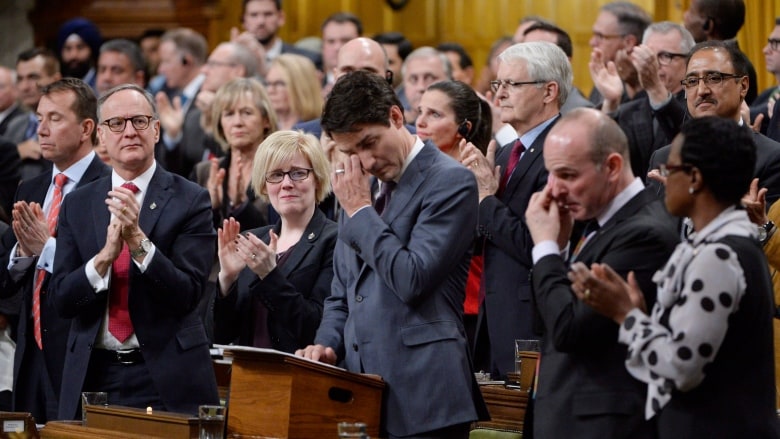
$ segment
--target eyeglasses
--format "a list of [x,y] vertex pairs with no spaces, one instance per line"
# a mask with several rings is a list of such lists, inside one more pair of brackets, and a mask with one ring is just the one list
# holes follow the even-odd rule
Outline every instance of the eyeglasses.
[[709,87],[721,84],[723,80],[731,78],[739,79],[745,76],[743,75],[739,75],[715,72],[705,74],[703,77],[690,76],[680,81],[684,87],[689,89],[698,87],[699,81],[703,80],[705,85]]
[[663,164],[659,164],[659,174],[663,177],[667,177],[673,173],[679,171],[689,172],[694,166],[689,164],[685,164],[675,165],[667,164],[661,163]]
[[288,85],[283,81],[274,81],[270,82],[266,82],[265,84],[266,88],[279,87],[285,87]]
[[134,129],[139,130],[146,130],[150,125],[153,116],[141,115],[137,115],[129,117],[116,117],[105,120],[102,124],[107,126],[109,130],[116,133],[120,133],[124,131],[126,127],[127,121],[130,121]]
[[612,39],[622,38],[625,37],[625,34],[605,34],[595,31],[592,32],[592,37],[600,41]]
[[287,172],[276,170],[278,171],[272,171],[266,174],[266,182],[275,184],[282,182],[285,176],[289,176],[292,181],[301,181],[307,179],[312,169],[300,168],[295,168]]
[[663,65],[667,65],[671,63],[675,58],[686,58],[687,54],[678,53],[663,51],[657,53],[657,57],[659,64]]
[[773,51],[778,51],[779,45],[780,47],[780,39],[775,39],[769,38],[767,41],[768,44]]
[[494,80],[490,82],[491,89],[494,93],[498,91],[502,85],[506,88],[514,88],[518,87],[522,85],[541,84],[545,82],[540,80],[532,81],[523,81],[501,80]]

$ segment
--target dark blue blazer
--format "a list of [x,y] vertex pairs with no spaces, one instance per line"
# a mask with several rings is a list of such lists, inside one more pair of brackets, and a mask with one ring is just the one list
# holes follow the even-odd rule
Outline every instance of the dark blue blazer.
[[[21,306],[17,330],[17,345],[14,358],[14,380],[15,396],[28,390],[24,384],[19,384],[19,374],[26,366],[23,361],[28,340],[34,338],[31,315],[35,268],[34,264],[18,282],[10,278],[7,268],[10,258],[10,253],[17,240],[12,228],[8,228],[2,238],[0,261],[0,297],[4,300],[11,294],[21,291]],[[52,303],[44,297],[41,303],[41,322],[43,353],[54,393],[59,396],[66,344],[70,323],[69,319],[61,318],[53,308]],[[35,202],[43,205],[52,177],[51,167],[47,172],[20,184],[15,197],[15,201]],[[96,155],[86,170],[74,191],[100,178],[110,174],[110,168],[101,161]],[[42,288],[44,295],[48,296],[51,274],[46,274]],[[65,196],[67,200],[73,191]]]
[[[204,325],[197,308],[206,283],[215,252],[216,235],[213,227],[210,198],[206,190],[180,176],[171,173],[158,166],[152,178],[140,212],[139,225],[156,247],[154,256],[144,274],[131,262],[129,294],[129,312],[142,354],[156,389],[167,411],[196,413],[198,405],[218,403],[217,389]],[[59,414],[61,419],[72,419],[76,416],[93,346],[106,313],[108,291],[95,293],[86,276],[85,265],[104,245],[111,215],[103,202],[113,183],[110,175],[71,193],[64,201],[61,210],[51,294],[57,311],[61,316],[72,319],[63,374],[69,378],[62,385]]]

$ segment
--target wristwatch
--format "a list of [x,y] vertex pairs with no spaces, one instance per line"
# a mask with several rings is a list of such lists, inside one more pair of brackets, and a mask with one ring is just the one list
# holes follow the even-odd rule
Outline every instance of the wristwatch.
[[130,251],[131,257],[136,258],[140,256],[144,256],[148,254],[152,247],[152,242],[147,238],[145,238],[140,241],[140,247],[136,249]]
[[758,227],[758,235],[759,241],[764,245],[773,234],[775,230],[775,224],[771,221],[767,221],[766,223]]

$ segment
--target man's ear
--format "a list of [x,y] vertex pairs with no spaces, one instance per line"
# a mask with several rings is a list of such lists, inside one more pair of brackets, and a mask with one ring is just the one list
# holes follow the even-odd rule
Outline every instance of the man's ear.
[[404,111],[395,105],[390,108],[390,121],[391,125],[397,128],[404,126],[405,122]]

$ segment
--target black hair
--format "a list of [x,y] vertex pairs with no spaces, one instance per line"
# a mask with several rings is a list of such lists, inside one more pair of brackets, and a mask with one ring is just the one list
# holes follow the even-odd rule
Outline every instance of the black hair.
[[403,61],[414,49],[412,43],[402,34],[398,32],[384,32],[376,35],[371,39],[381,44],[394,45],[398,47],[398,52],[399,56]]
[[544,21],[537,22],[525,30],[523,34],[524,36],[535,30],[541,30],[553,33],[557,36],[556,41],[556,45],[562,49],[568,58],[573,57],[573,46],[572,41],[568,33],[561,28],[551,23]]
[[715,27],[714,31],[719,38],[726,40],[735,38],[745,21],[745,5],[743,0],[698,0],[697,5],[699,10],[707,19],[712,21]]
[[[484,153],[487,149],[488,144],[492,138],[492,114],[489,104],[478,96],[470,86],[460,81],[446,80],[431,84],[426,90],[439,90],[450,98],[450,105],[455,115],[456,121],[459,125],[459,133]],[[470,122],[470,128],[466,122]]]
[[355,15],[351,13],[347,12],[339,12],[332,14],[325,19],[321,26],[321,32],[330,22],[341,24],[348,23],[352,23],[356,28],[358,36],[362,36],[363,32],[363,25],[360,19]]
[[737,46],[734,42],[728,41],[710,40],[698,43],[692,48],[688,55],[686,62],[686,66],[694,54],[703,50],[711,50],[720,48],[725,50],[729,54],[730,60],[734,69],[734,74],[738,76],[747,76],[749,71],[748,67],[750,63],[746,56]]
[[712,116],[691,119],[681,127],[682,145],[680,152],[682,163],[695,166],[701,174],[704,184],[718,201],[730,204],[738,204],[743,196],[748,190],[753,177],[756,160],[756,148],[752,133],[748,128],[740,127],[736,121]]
[[403,108],[391,85],[382,76],[364,71],[354,71],[343,76],[335,83],[329,96],[324,105],[321,121],[322,128],[329,137],[334,133],[347,133],[359,130],[361,125],[377,125],[390,126],[390,110],[394,106],[399,109]]
[[474,65],[471,58],[462,45],[454,42],[446,42],[438,45],[436,49],[443,53],[450,52],[454,52],[458,54],[459,58],[459,65],[461,69],[465,69]]

